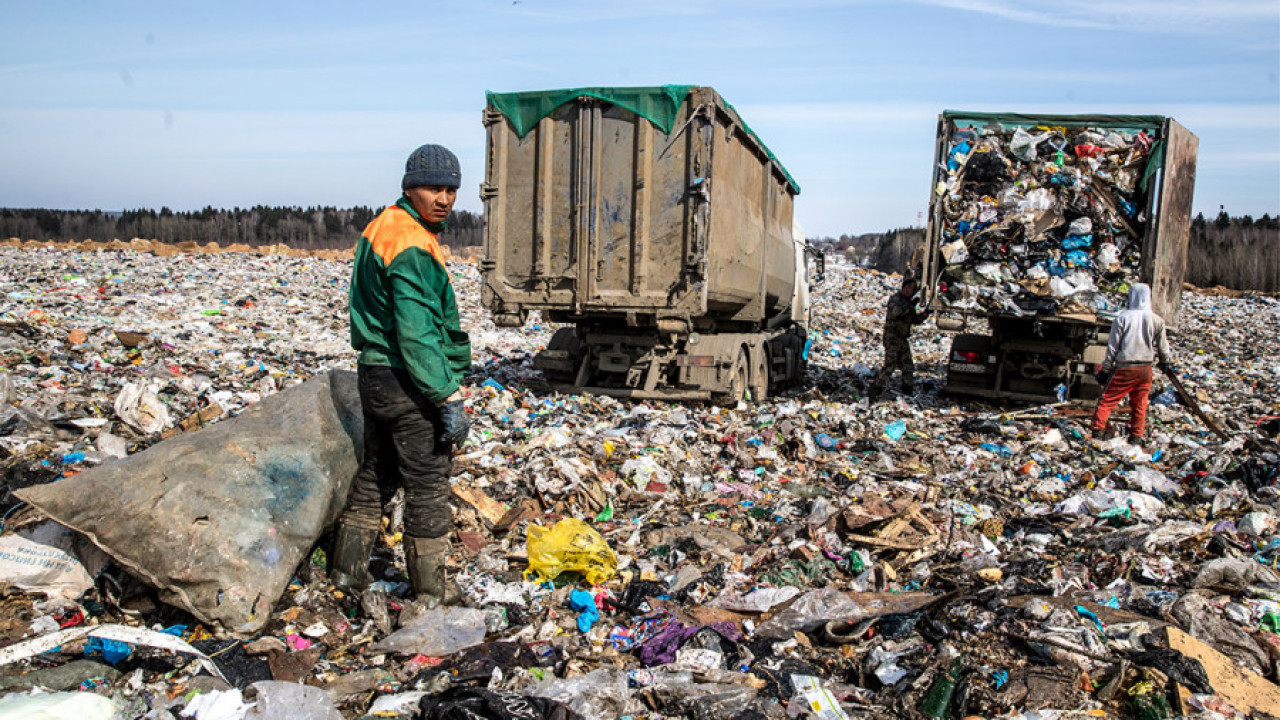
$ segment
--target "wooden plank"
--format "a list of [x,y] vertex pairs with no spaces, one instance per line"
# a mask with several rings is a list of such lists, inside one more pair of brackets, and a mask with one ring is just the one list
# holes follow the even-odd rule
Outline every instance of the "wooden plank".
[[497,524],[507,513],[509,509],[506,505],[495,500],[480,490],[463,486],[456,486],[452,493],[459,499],[474,508],[479,516],[491,527]]
[[1228,657],[1175,627],[1167,625],[1163,630],[1167,646],[1201,662],[1214,691],[1238,710],[1251,715],[1257,712],[1263,712],[1280,717],[1280,687],[1248,669],[1238,666]]
[[902,550],[918,550],[941,539],[939,535],[896,537],[876,537],[864,535],[851,534],[847,536],[848,541],[875,547],[881,547]]
[[1178,394],[1195,415],[1204,422],[1206,426],[1222,440],[1230,440],[1229,436],[1203,411],[1193,395],[1187,391],[1180,379],[1175,373],[1166,373],[1166,377],[1170,380]]
[[222,416],[226,412],[219,403],[214,402],[204,408],[182,420],[178,425],[164,430],[161,434],[161,439],[167,439],[175,435],[203,427]]

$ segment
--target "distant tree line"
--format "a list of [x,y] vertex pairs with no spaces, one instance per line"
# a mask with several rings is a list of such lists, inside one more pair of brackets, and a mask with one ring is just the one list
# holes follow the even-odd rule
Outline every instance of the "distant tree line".
[[828,237],[809,240],[826,252],[841,254],[849,263],[888,272],[901,272],[913,265],[919,265],[922,261],[921,251],[925,238],[925,229],[918,227],[903,227],[880,233],[867,233],[859,235],[843,234],[837,238]]
[[[195,242],[201,244],[215,242],[224,247],[235,244],[253,246],[282,245],[309,250],[352,248],[362,232],[379,211],[363,206],[341,209],[330,207],[278,207],[256,206],[252,208],[215,209],[210,206],[198,211],[176,212],[166,207],[159,210],[141,209],[112,212],[93,210],[0,209],[0,237],[42,241],[127,240],[138,238],[170,243]],[[449,219],[440,240],[453,248],[482,244],[482,222],[480,214],[456,210]]]
[[1222,286],[1237,290],[1280,291],[1280,218],[1265,214],[1257,220],[1248,215],[1233,218],[1223,208],[1211,222],[1201,212],[1191,222],[1188,252],[1186,281],[1200,287]]
[[[1248,215],[1233,218],[1223,208],[1213,220],[1206,219],[1202,213],[1193,218],[1189,232],[1186,282],[1201,287],[1223,286],[1231,289],[1280,292],[1280,218],[1266,214],[1256,220]],[[883,233],[814,238],[809,240],[828,253],[838,253],[851,263],[887,272],[901,272],[919,263],[918,249],[923,245],[926,231],[922,228],[900,228]]]

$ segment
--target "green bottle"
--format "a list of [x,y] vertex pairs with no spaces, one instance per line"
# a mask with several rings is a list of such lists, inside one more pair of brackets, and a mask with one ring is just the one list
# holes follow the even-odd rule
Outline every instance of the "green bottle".
[[943,718],[948,715],[952,698],[959,679],[963,663],[961,658],[957,658],[947,673],[937,678],[931,686],[921,704],[920,710],[926,715],[932,718]]

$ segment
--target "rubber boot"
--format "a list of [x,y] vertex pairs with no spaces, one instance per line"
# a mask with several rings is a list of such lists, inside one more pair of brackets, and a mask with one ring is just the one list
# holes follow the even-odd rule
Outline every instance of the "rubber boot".
[[361,590],[369,586],[372,579],[368,569],[370,559],[380,528],[380,514],[368,513],[344,513],[339,521],[330,568],[330,579],[336,587],[346,590]]
[[457,604],[461,598],[457,589],[447,582],[445,567],[450,545],[448,535],[435,538],[418,538],[405,535],[404,542],[407,569],[411,588],[417,602],[427,609],[443,604],[448,605]]

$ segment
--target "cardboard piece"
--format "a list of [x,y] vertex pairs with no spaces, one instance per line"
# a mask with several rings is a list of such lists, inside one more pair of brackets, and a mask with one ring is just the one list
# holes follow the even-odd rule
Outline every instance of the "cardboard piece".
[[1167,646],[1201,662],[1215,692],[1237,709],[1248,714],[1259,712],[1280,716],[1280,687],[1248,669],[1236,665],[1230,658],[1173,626],[1166,626],[1162,631]]

